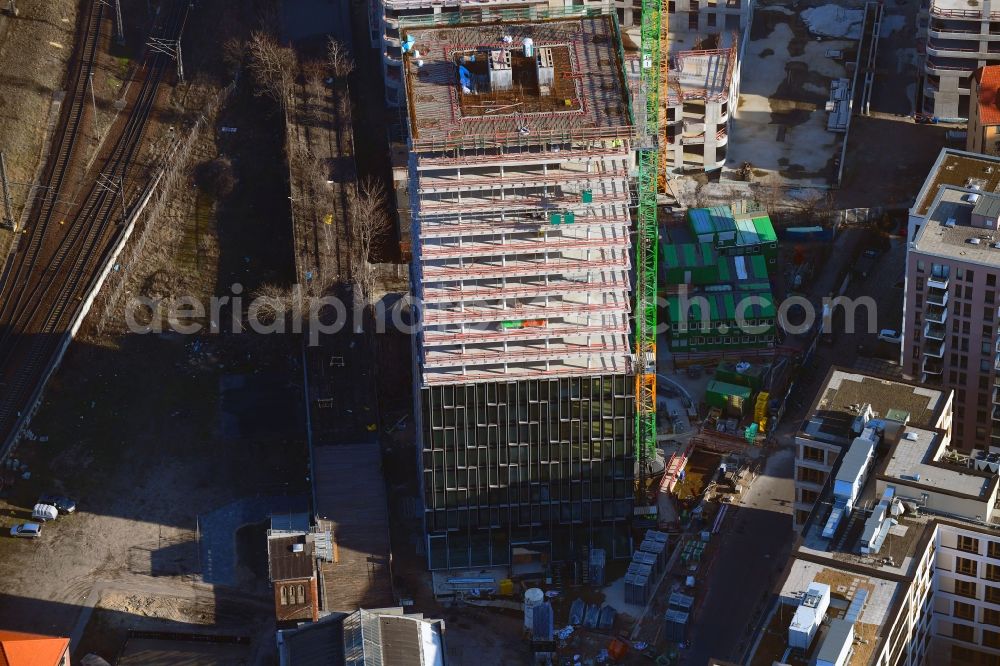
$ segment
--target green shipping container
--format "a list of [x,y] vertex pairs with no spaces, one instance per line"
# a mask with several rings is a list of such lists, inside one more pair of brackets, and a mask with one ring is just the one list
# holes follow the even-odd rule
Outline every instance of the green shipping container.
[[713,380],[708,383],[705,400],[711,406],[726,409],[732,408],[742,413],[750,398],[752,393],[749,388],[720,381]]
[[523,321],[516,320],[518,321],[507,321],[501,322],[501,329],[518,329],[523,328]]

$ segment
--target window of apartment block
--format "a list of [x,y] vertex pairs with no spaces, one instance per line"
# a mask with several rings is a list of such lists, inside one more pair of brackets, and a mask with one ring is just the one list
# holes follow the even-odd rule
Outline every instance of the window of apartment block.
[[916,265],[916,269],[918,273],[923,273],[926,271],[926,267],[925,262],[921,260],[922,261],[917,261]]
[[982,623],[994,626],[1000,626],[1000,611],[989,608],[983,608],[983,612]]
[[984,307],[983,310],[983,321],[988,322],[992,322],[993,318],[993,307]]
[[717,17],[715,13],[710,13],[707,17],[707,23],[708,27],[715,27],[716,25]]
[[697,12],[699,9],[699,4],[698,0],[689,0],[689,9],[693,12]]
[[688,20],[689,24],[688,26],[689,30],[698,30],[698,14],[693,12],[688,14]]
[[984,298],[985,303],[990,304],[994,304],[995,298],[995,291],[991,290],[986,290]]
[[985,589],[985,600],[989,603],[1000,604],[1000,587],[989,586],[987,585]]
[[996,274],[987,274],[986,279],[986,285],[989,287],[995,287],[997,282],[996,278]]
[[952,331],[953,333],[957,333],[959,332],[960,324],[958,320],[953,318],[952,323]]
[[1000,542],[990,541],[988,544],[987,552],[987,556],[994,559],[1000,559]]
[[962,333],[965,335],[970,335],[971,331],[971,326],[970,322],[966,321],[965,321],[963,322],[962,323]]
[[799,467],[798,479],[801,481],[815,483],[819,484],[823,482],[823,474],[821,471],[805,467]]
[[958,534],[958,542],[955,547],[967,553],[979,553],[979,539],[962,534]]
[[955,572],[965,575],[972,576],[977,576],[977,565],[976,561],[969,559],[960,557],[956,557]]
[[996,582],[1000,582],[1000,565],[996,565],[987,563],[985,566],[984,578],[988,580]]
[[[976,582],[961,580],[955,579],[955,595],[973,598],[976,598]],[[989,590],[996,590],[996,597],[1000,600],[1000,588],[992,588],[987,585],[987,596],[989,596]]]
[[972,642],[975,640],[975,631],[974,626],[955,623],[954,622],[952,630],[952,637],[957,640]]
[[967,318],[971,318],[971,303],[966,302],[963,306],[963,316]]
[[815,503],[818,497],[818,493],[815,491],[807,489],[801,489],[801,502],[809,504]]
[[966,285],[964,289],[964,298],[967,300],[972,300],[973,296],[973,287],[970,285]]
[[948,278],[950,273],[950,266],[943,264],[931,263],[931,275],[936,278]]
[[808,461],[821,462],[825,462],[825,451],[819,448],[808,446],[803,446],[803,458]]
[[962,619],[975,621],[975,606],[971,604],[963,602],[955,601],[953,604],[953,616]]
[[953,384],[957,383],[957,371],[953,370],[952,370],[950,371],[949,372],[949,381],[952,385]]
[[969,338],[963,337],[960,342],[960,351],[966,354],[969,350]]
[[1000,648],[1000,632],[995,632],[990,630],[984,629],[983,632],[982,644],[984,647],[995,648]]
[[979,380],[979,390],[988,390],[989,386],[989,376],[981,376]]
[[964,269],[960,267],[956,269],[956,279],[961,280],[963,280],[965,275]]
[[970,283],[974,281],[974,271],[972,270],[967,270],[965,276],[965,281],[970,282]]
[[676,9],[675,2],[674,0],[670,0],[668,3],[668,13],[672,14],[675,13]]

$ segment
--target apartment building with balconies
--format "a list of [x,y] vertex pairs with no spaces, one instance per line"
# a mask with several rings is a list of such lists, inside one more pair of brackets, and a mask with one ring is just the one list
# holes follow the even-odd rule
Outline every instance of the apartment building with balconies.
[[942,118],[970,118],[971,81],[975,71],[982,66],[1000,63],[1000,3],[996,0],[984,0],[973,2],[966,0],[932,0],[921,10],[920,23],[924,28],[923,96],[919,106],[922,112]]
[[907,251],[903,321],[902,363],[905,374],[925,385],[955,392],[954,439],[958,448],[967,452],[975,448],[1000,451],[1000,390],[997,386],[1000,348],[1000,203],[994,167],[979,156],[953,152],[943,159],[943,174],[966,174],[962,186],[938,182],[932,198],[924,211],[918,198],[916,221],[911,212],[912,237]]
[[[855,374],[846,385],[844,371],[834,370],[831,379],[841,375],[839,385],[821,388],[817,414],[840,402],[862,405],[852,423],[872,436],[871,456],[853,489],[853,508],[830,528],[837,509],[838,484],[850,462],[847,448],[825,460],[835,475],[819,485],[816,503],[798,528],[800,535],[777,588],[777,598],[757,635],[772,637],[756,645],[751,663],[834,663],[858,666],[917,666],[921,664],[1000,664],[1000,512],[998,508],[1000,456],[981,452],[969,457],[954,449],[948,428],[916,425],[925,416],[923,400],[912,402],[913,396],[934,394],[935,388],[904,394],[889,379]],[[788,626],[806,591],[814,582],[829,586],[830,601],[814,635],[805,641],[792,641]],[[932,414],[945,425],[951,420],[951,401],[941,393]],[[869,408],[895,396],[912,401],[881,413]],[[772,638],[783,633],[790,636],[787,643]],[[835,409],[829,418],[842,420]]]

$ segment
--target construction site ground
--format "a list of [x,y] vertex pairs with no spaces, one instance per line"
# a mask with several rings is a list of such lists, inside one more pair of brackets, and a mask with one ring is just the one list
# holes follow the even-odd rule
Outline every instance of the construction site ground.
[[[36,496],[45,491],[63,492],[79,500],[79,511],[45,526],[40,540],[0,538],[0,627],[71,637],[75,661],[91,650],[113,662],[128,628],[217,632],[253,637],[255,650],[273,651],[273,600],[267,585],[264,521],[269,506],[307,506],[307,455],[304,445],[298,341],[291,336],[127,334],[120,306],[98,327],[101,299],[49,387],[31,431],[39,436],[22,442],[15,455],[31,472],[0,499],[1,530],[28,518]],[[250,294],[263,282],[288,283],[294,278],[279,115],[264,113],[260,101],[244,86],[209,121],[185,169],[225,154],[235,164],[236,188],[222,200],[207,197],[186,177],[152,224],[141,251],[115,268],[106,288],[124,279],[127,293],[159,296],[188,294],[201,299],[238,283]],[[221,52],[227,37],[247,33],[268,1],[237,12],[222,0],[199,2],[189,21],[185,54],[186,83],[171,91],[146,135],[146,160],[152,160],[231,79]],[[214,585],[203,582],[210,551],[213,575],[227,583]],[[218,131],[220,125],[239,127],[236,136]],[[147,3],[123,3],[126,13]],[[218,520],[219,513],[243,518]]]

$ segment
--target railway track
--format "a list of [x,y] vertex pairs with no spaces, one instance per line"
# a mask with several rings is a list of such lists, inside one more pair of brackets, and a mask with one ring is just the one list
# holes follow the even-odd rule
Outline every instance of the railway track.
[[[159,85],[172,60],[164,54],[148,51],[137,74],[142,83],[117,134],[98,174],[88,183],[87,196],[75,210],[67,228],[52,222],[60,190],[73,161],[74,150],[86,106],[86,90],[100,37],[103,2],[92,0],[88,13],[86,32],[75,76],[71,104],[66,113],[59,147],[54,156],[45,196],[33,213],[34,223],[27,247],[13,255],[0,286],[0,458],[6,455],[16,441],[26,413],[38,399],[48,367],[68,333],[68,326],[95,282],[123,227],[117,224],[128,216],[129,172],[138,151],[159,91]],[[187,2],[175,2],[163,20],[154,29],[154,37],[177,40],[182,32],[188,9]]]

